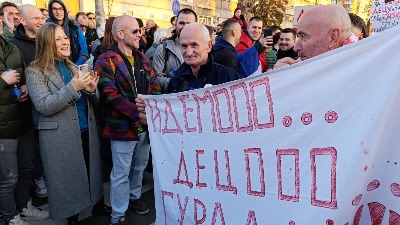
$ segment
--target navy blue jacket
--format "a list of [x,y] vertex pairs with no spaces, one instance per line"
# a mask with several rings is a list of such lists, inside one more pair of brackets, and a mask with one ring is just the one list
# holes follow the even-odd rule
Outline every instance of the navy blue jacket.
[[170,81],[167,89],[165,93],[174,93],[202,88],[207,84],[217,85],[220,84],[240,79],[242,77],[231,68],[222,65],[214,62],[213,57],[209,54],[207,63],[201,66],[198,74],[196,77],[192,72],[191,68],[187,63],[183,63],[174,74]]
[[222,37],[219,37],[215,45],[213,46],[212,53],[215,62],[225,66],[230,67],[239,73],[239,64],[238,59],[236,55],[236,50],[234,46],[227,41]]

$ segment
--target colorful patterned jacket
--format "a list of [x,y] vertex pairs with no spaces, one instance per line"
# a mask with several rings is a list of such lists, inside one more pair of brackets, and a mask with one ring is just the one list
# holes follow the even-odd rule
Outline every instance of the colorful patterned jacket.
[[134,61],[134,69],[128,60],[122,52],[118,49],[117,45],[113,44],[103,54],[99,56],[96,62],[95,70],[100,77],[98,84],[98,88],[100,93],[100,120],[102,127],[102,134],[104,138],[116,140],[137,141],[138,139],[137,129],[134,124],[138,119],[138,110],[135,101],[137,94],[161,94],[160,84],[156,81],[156,77],[150,61],[144,54],[138,51],[133,51]]

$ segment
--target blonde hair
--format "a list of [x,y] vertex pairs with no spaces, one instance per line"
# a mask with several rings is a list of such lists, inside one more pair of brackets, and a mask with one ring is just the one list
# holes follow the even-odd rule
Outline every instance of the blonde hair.
[[[34,61],[29,65],[34,69],[38,71],[48,72],[51,74],[59,74],[55,66],[55,55],[58,55],[57,51],[55,37],[55,32],[57,28],[61,28],[63,30],[61,26],[54,23],[46,23],[38,29],[35,40],[36,40],[36,52]],[[68,69],[71,66],[75,66],[75,64],[68,59],[65,60]]]

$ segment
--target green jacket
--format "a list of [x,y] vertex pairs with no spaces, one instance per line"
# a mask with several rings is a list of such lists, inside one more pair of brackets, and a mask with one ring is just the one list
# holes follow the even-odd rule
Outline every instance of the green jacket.
[[6,41],[11,41],[14,37],[15,36],[14,33],[9,31],[7,27],[3,27],[3,35],[2,35],[4,39],[8,40]]
[[[23,102],[14,101],[11,95],[11,90],[12,86],[8,85],[3,78],[0,77],[0,139],[15,139],[19,137],[31,128],[32,128],[31,117],[31,108],[29,101]],[[0,75],[8,68],[16,69],[21,75],[21,80],[20,85],[25,85],[25,80],[24,71],[25,67],[22,55],[18,48],[7,41],[0,35]]]

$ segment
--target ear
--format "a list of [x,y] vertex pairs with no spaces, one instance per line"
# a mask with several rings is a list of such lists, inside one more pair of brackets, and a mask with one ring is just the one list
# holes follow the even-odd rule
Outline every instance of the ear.
[[361,32],[358,38],[360,40],[364,39],[364,34],[362,33]]
[[119,32],[118,30],[116,34],[118,38],[119,39],[123,40],[124,38],[124,34],[120,29]]
[[208,46],[207,51],[208,53],[211,52],[212,48],[212,40],[209,40],[208,42]]
[[339,28],[333,28],[331,31],[330,35],[330,39],[329,46],[328,44],[329,49],[333,49],[337,47],[337,46],[341,44],[339,43],[341,38],[341,29]]
[[27,25],[26,20],[25,19],[21,17],[20,20],[21,24],[25,26]]

